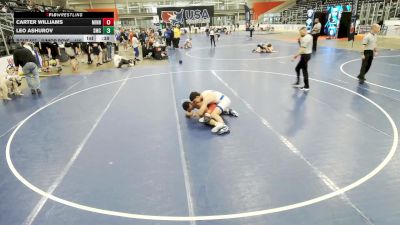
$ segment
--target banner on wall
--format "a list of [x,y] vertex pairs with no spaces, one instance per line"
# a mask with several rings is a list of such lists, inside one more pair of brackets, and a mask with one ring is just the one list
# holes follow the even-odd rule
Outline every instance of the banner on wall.
[[160,19],[160,22],[173,25],[182,25],[180,26],[199,24],[212,24],[212,18],[214,15],[214,6],[193,6],[189,7],[169,7],[157,8],[157,14]]
[[325,25],[325,29],[324,32],[331,38],[336,38],[339,30],[341,17],[343,12],[350,12],[351,10],[351,6],[349,5],[338,5],[336,6],[328,6],[327,11],[328,15],[327,22]]
[[251,19],[251,12],[250,8],[246,5],[244,5],[245,13],[245,20],[246,24],[250,25]]
[[353,0],[352,5],[352,14],[350,28],[349,32],[348,41],[354,41],[354,39],[356,32],[356,26],[357,14],[358,0]]
[[308,33],[312,33],[311,32],[313,28],[313,23],[315,12],[313,9],[309,9],[307,12],[306,28],[307,28]]

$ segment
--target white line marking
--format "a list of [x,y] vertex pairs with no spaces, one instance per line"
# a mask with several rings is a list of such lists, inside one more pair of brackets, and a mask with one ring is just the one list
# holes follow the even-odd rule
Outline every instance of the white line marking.
[[[392,128],[393,134],[393,142],[388,154],[379,165],[366,175],[347,186],[336,191],[301,202],[269,209],[248,212],[222,215],[198,216],[191,217],[181,216],[161,216],[137,214],[107,210],[97,208],[83,205],[63,199],[45,192],[32,184],[22,176],[14,166],[11,157],[11,147],[14,137],[20,128],[31,118],[39,112],[52,105],[77,94],[115,83],[124,81],[123,79],[94,86],[65,96],[37,110],[19,123],[16,129],[13,131],[8,140],[5,152],[6,156],[7,164],[11,171],[18,180],[33,191],[56,202],[85,211],[107,215],[121,217],[147,220],[170,221],[190,221],[194,220],[198,221],[211,220],[219,220],[241,218],[257,216],[281,212],[311,205],[335,197],[355,188],[364,183],[379,173],[391,160],[396,153],[398,142],[398,130],[391,116],[379,105],[370,99],[349,89],[335,84],[311,78],[309,79],[326,85],[333,86],[351,93],[358,96],[378,108],[385,116],[388,120]],[[227,72],[250,72],[291,77],[296,77],[289,74],[250,70],[216,70],[214,71]],[[162,73],[139,76],[129,78],[129,79],[134,79],[164,75],[170,74],[171,72]],[[182,73],[205,72],[210,72],[210,70],[194,70],[190,71],[186,71],[172,72],[173,74]]]
[[358,86],[359,89],[365,90],[372,93],[379,95],[384,96],[394,101],[400,102],[400,99],[395,98],[391,96],[381,93],[366,87],[361,85],[362,86]]
[[343,81],[339,79],[334,79],[334,80],[339,82],[342,83],[347,84],[348,82]]
[[[52,102],[70,90],[77,85],[83,80],[87,78],[85,77],[81,79],[75,83],[67,89],[49,101],[50,104]],[[8,130],[1,135],[0,136],[1,139],[3,137],[11,131],[16,127],[18,126],[18,123],[17,123]]]
[[[391,137],[392,137],[391,135],[377,128],[372,125],[361,120],[356,118],[356,117],[350,114],[346,113],[345,116],[362,124],[369,128],[374,130],[386,136]],[[341,112],[338,109],[327,103],[319,99],[312,96],[308,96],[308,98],[314,99],[313,100],[325,105],[338,112]]]
[[[198,49],[193,49],[192,51],[188,51],[185,53],[188,57],[200,59],[204,60],[208,60],[227,61],[244,61],[248,60],[250,61],[263,60],[276,59],[287,58],[292,57],[292,55],[284,56],[273,57],[257,58],[238,59],[220,58],[214,58],[204,57],[194,56],[189,53],[193,51],[194,51],[208,49],[212,49],[210,48],[196,48]],[[219,48],[235,46],[237,46],[237,44],[235,45],[230,45],[218,46],[214,49],[213,49],[214,51]],[[245,44],[241,46],[253,45],[257,45],[254,43],[250,44]],[[265,53],[267,55],[274,54],[276,53]],[[251,51],[250,49],[249,51]]]
[[382,73],[379,73],[373,72],[373,74],[384,77],[391,78],[395,78],[393,77],[395,76],[386,74]]
[[[217,48],[233,47],[237,47],[239,45],[237,44],[228,44],[226,45],[218,45]],[[211,49],[211,47],[203,47],[201,48],[194,48],[190,51],[194,51],[207,49]],[[243,46],[251,46],[258,45],[255,42],[254,43],[244,44],[240,45]]]
[[400,65],[389,63],[378,61],[378,63],[387,64],[387,65],[396,66],[400,66]]
[[[353,76],[345,71],[344,71],[343,67],[347,64],[351,63],[352,62],[359,61],[362,59],[355,59],[348,61],[342,64],[340,67],[341,72],[347,76],[353,79],[358,80],[355,76]],[[365,83],[369,84],[386,89],[397,92],[400,92],[400,90],[380,85],[375,83],[369,82],[366,81]],[[394,55],[390,56],[379,56],[374,58],[386,58],[395,57],[399,57],[400,55]]]
[[[181,164],[183,170],[184,180],[186,192],[187,200],[189,214],[190,218],[195,216],[194,210],[194,206],[192,197],[191,192],[191,186],[190,182],[189,169],[185,152],[183,144],[183,141],[178,112],[176,99],[175,88],[173,81],[173,75],[171,72],[170,76],[170,80],[172,91],[172,95],[175,112],[175,116],[177,129],[179,145]],[[193,219],[190,223],[192,225],[196,225],[196,223]]]
[[[124,85],[126,84],[127,80],[126,78],[125,80],[120,86],[111,99],[105,108],[97,119],[92,127],[78,147],[72,157],[65,166],[60,174],[50,187],[48,188],[47,193],[52,194],[63,180],[66,175],[78,157],[85,146],[87,142],[99,124],[106,113],[109,109],[112,103],[121,90]],[[34,221],[41,210],[47,201],[49,197],[43,196],[28,216],[23,223],[23,225],[31,225]]]
[[[278,132],[275,128],[272,127],[268,121],[253,109],[253,107],[248,107],[248,109],[258,117],[262,122],[264,124],[283,142],[286,147],[302,160],[312,169],[313,173],[323,181],[332,191],[336,191],[340,189],[331,179],[316,167],[302,154],[300,150],[284,136]],[[369,225],[373,225],[372,221],[358,208],[352,203],[345,193],[340,194],[342,200],[347,204],[351,206],[354,210],[358,212]],[[235,96],[248,106],[250,106],[250,104],[240,96],[239,96],[235,90],[231,87],[212,69],[212,74],[228,89],[235,94]]]
[[391,135],[373,126],[372,125],[361,120],[360,120],[354,116],[350,114],[346,114],[346,116],[360,123],[361,123],[366,126],[380,133],[381,133],[386,136],[391,137],[392,137]]
[[[273,57],[258,58],[248,59],[250,58],[244,59],[236,59],[230,58],[232,59],[224,58],[214,58],[208,57],[210,58],[195,56],[190,55],[188,51],[186,54],[189,57],[198,59],[207,60],[225,61],[253,61],[264,60],[279,59],[292,57],[292,55],[283,56]],[[273,54],[272,52],[271,54]]]

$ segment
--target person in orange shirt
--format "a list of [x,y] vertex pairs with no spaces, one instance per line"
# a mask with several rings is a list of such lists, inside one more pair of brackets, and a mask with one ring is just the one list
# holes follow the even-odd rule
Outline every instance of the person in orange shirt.
[[129,44],[132,48],[132,41],[134,34],[133,30],[130,30],[129,37]]

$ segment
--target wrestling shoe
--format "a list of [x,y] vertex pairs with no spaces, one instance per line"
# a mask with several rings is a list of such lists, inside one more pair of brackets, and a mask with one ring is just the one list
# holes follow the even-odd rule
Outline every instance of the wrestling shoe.
[[213,133],[217,133],[220,129],[224,127],[226,125],[223,123],[217,123],[215,127],[211,129],[212,134]]
[[207,113],[205,113],[203,118],[202,116],[199,120],[200,123],[209,123],[211,119],[211,115]]
[[227,110],[222,112],[223,115],[227,115],[237,117],[240,115],[234,110],[229,108],[227,109],[225,109]]
[[226,125],[224,125],[217,133],[220,135],[230,133],[230,130],[228,126]]
[[239,113],[236,111],[232,109],[229,109],[229,115],[235,117],[239,117]]
[[305,91],[309,91],[310,90],[309,87],[301,87],[300,90]]

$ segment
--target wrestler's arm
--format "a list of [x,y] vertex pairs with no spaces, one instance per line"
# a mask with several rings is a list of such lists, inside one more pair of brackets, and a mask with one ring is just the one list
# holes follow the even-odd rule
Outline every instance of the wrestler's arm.
[[207,96],[208,97],[203,97],[203,100],[199,110],[196,113],[197,116],[202,117],[204,114],[208,109],[208,103],[209,105],[212,101],[212,99],[211,98]]

